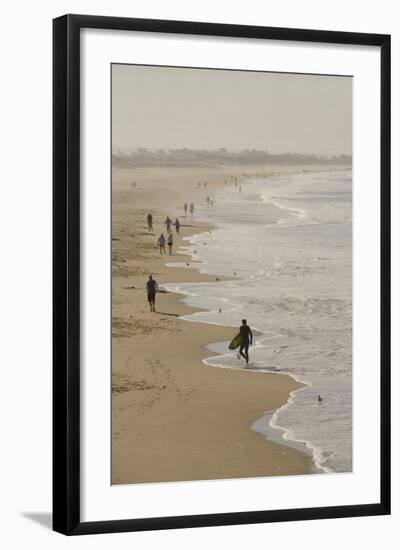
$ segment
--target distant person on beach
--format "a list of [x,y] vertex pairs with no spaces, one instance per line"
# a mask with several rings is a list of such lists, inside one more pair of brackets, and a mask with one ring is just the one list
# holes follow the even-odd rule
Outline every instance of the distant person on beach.
[[188,206],[186,202],[185,201],[184,207],[185,217],[187,214]]
[[175,223],[176,233],[179,234],[180,228],[180,222],[178,218],[176,218]]
[[210,206],[210,198],[211,197],[207,196],[206,201],[208,206]]
[[165,221],[165,223],[168,235],[170,232],[171,234],[171,227],[172,221],[169,217],[168,215]]
[[160,248],[160,254],[164,253],[165,255],[165,248],[166,240],[163,234],[161,234],[158,240],[158,245]]
[[[253,336],[252,332],[250,328],[247,324],[247,320],[243,319],[239,330],[241,337],[241,342],[239,350],[240,355],[245,358],[247,365],[249,361],[248,349],[249,351],[249,345],[252,345]],[[244,349],[244,354],[243,352]]]
[[169,251],[169,255],[172,255],[173,240],[173,236],[171,232],[168,237],[167,243],[168,245]]
[[204,185],[204,187],[207,187],[207,183],[205,180]]
[[148,232],[153,231],[153,227],[152,222],[153,222],[153,218],[151,213],[150,212],[147,216],[147,218]]
[[195,208],[193,203],[193,201],[190,205],[189,209],[192,216],[193,216]]
[[150,307],[150,311],[156,312],[155,311],[155,301],[156,293],[158,290],[158,285],[156,281],[152,277],[152,275],[149,275],[149,278],[146,284],[146,287],[148,300]]

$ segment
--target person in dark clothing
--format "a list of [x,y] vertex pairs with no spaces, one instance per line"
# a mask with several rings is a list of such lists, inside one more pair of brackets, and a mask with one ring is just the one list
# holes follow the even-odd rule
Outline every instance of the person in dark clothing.
[[148,232],[153,231],[153,227],[152,222],[153,224],[153,218],[151,213],[150,212],[147,216]]
[[[240,355],[245,358],[247,365],[249,361],[248,349],[249,351],[249,345],[252,345],[253,335],[251,330],[247,323],[246,319],[243,319],[239,330],[241,337],[241,342],[239,352]],[[244,349],[244,354],[243,352]]]
[[148,300],[150,307],[150,311],[155,312],[155,299],[156,293],[158,290],[158,285],[156,281],[152,278],[152,275],[149,275],[149,278],[146,284],[146,288],[147,292]]

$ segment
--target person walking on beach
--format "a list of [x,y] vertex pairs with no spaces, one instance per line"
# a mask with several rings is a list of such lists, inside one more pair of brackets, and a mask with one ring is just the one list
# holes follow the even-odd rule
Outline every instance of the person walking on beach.
[[158,245],[160,248],[160,254],[164,253],[165,255],[165,245],[166,241],[164,236],[162,232],[158,240]]
[[250,344],[251,346],[253,341],[253,336],[252,332],[250,328],[247,324],[247,320],[243,319],[239,330],[241,337],[241,342],[239,350],[240,355],[245,358],[247,365],[249,361],[249,356],[248,352]]
[[168,235],[170,232],[171,234],[171,227],[172,221],[169,217],[168,215],[165,221],[165,223]]
[[176,233],[179,234],[180,226],[180,222],[178,218],[176,218],[175,223]]
[[188,206],[186,202],[185,201],[184,207],[185,217],[187,214]]
[[206,199],[207,205],[208,206],[210,206],[210,198],[208,195]]
[[158,286],[157,281],[153,279],[152,275],[149,275],[148,282],[147,280],[146,287],[148,300],[150,307],[150,311],[156,312],[155,311],[155,299],[156,293],[158,290]]
[[147,218],[148,232],[153,231],[153,227],[152,222],[153,222],[153,218],[151,213],[150,212],[147,216]]
[[172,233],[170,233],[167,240],[169,251],[169,255],[172,255],[173,240],[173,236]]
[[195,208],[193,202],[190,204],[189,211],[190,209],[190,214],[193,216]]

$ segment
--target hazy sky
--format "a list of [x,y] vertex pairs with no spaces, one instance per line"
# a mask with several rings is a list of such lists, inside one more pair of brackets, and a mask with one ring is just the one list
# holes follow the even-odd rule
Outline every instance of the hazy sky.
[[142,147],[154,149],[190,148],[197,149],[216,149],[222,147],[233,150],[250,149],[261,149],[273,152],[292,152],[322,154],[352,154],[352,77],[343,77],[247,72],[239,71],[136,66],[132,65],[112,65],[112,129],[113,149]]

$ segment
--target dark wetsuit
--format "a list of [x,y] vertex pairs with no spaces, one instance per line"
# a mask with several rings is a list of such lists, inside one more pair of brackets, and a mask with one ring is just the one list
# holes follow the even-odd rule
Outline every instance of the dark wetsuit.
[[[243,325],[243,323],[240,327],[240,333],[242,340],[239,351],[240,355],[241,355],[246,359],[246,363],[248,363],[249,359],[248,352],[249,346],[252,341],[253,336],[250,327],[247,325]],[[243,352],[244,349],[244,354]]]

